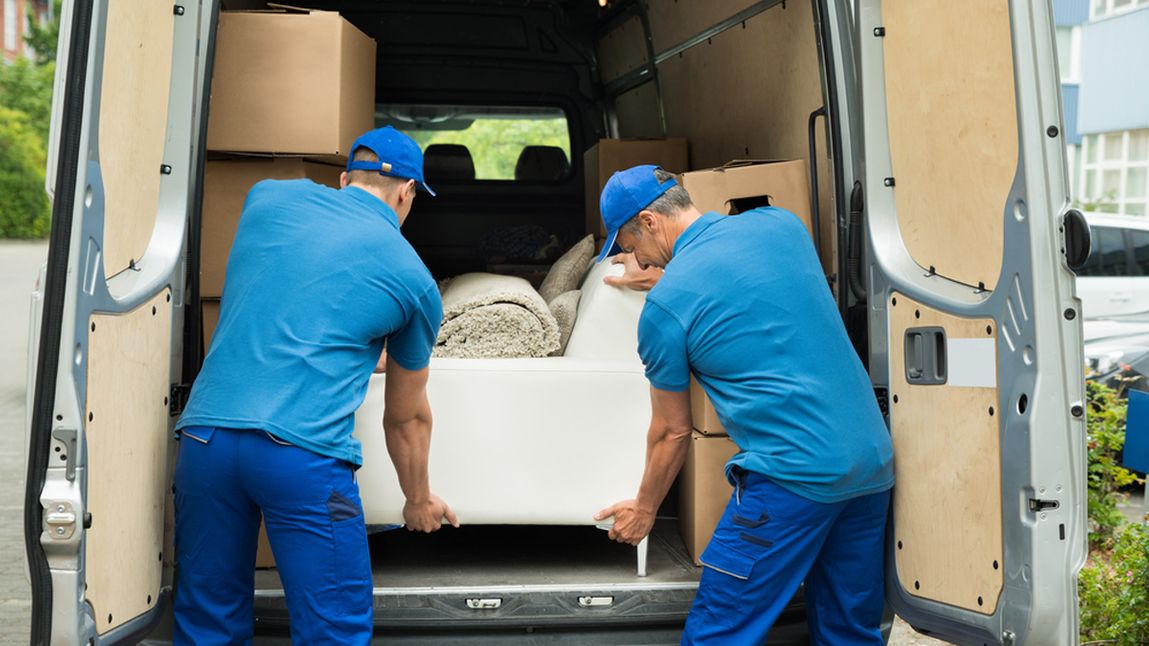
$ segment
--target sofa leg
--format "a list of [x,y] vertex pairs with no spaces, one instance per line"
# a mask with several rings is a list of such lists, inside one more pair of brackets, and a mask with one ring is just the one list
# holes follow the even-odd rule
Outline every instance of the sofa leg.
[[647,576],[647,560],[648,554],[649,536],[641,541],[637,547],[637,576],[642,577]]

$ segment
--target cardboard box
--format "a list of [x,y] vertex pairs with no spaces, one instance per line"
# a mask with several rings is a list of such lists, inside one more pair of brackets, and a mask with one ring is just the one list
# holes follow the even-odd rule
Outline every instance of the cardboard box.
[[260,526],[255,566],[258,568],[271,568],[275,567],[275,561],[267,534],[265,525],[261,522]]
[[682,177],[682,183],[701,212],[715,211],[722,214],[732,214],[765,205],[765,197],[769,196],[769,204],[791,211],[805,223],[808,230],[812,231],[808,173],[805,160],[779,161],[744,160],[731,162],[721,167],[687,172]]
[[203,299],[201,302],[201,327],[204,357],[210,347],[211,340],[218,325],[220,313],[220,303],[219,299]]
[[584,153],[584,177],[586,193],[586,232],[595,234],[599,238],[606,237],[599,207],[601,190],[614,172],[643,164],[655,164],[670,172],[677,173],[685,171],[689,164],[686,138],[669,139],[602,139]]
[[208,150],[238,152],[346,156],[355,138],[374,127],[376,43],[334,12],[288,9],[279,10],[222,12],[218,27],[207,140]]
[[724,472],[726,463],[739,449],[728,436],[709,436],[695,431],[692,435],[686,460],[679,477],[679,520],[682,537],[688,552],[696,565],[701,565],[699,558],[707,546],[733,492],[733,487],[727,482]]
[[205,171],[201,232],[200,277],[200,294],[204,297],[220,297],[222,293],[227,261],[247,193],[254,184],[264,179],[286,179],[309,178],[316,182],[337,188],[343,167],[325,164],[298,158],[247,158],[207,161]]
[[695,379],[691,376],[690,389],[692,420],[693,426],[695,430],[705,435],[727,435],[726,431],[719,420],[715,409],[702,387]]

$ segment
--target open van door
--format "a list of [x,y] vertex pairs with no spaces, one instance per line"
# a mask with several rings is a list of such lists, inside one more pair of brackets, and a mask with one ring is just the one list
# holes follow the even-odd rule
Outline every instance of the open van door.
[[1025,0],[825,0],[816,4],[826,40],[827,94],[842,135],[837,144],[841,200],[851,211],[841,231],[859,222],[856,298],[865,305],[870,341],[869,368],[893,435],[896,478],[888,536],[887,597],[894,610],[918,630],[960,644],[1071,644],[1079,639],[1076,576],[1085,559],[1087,539],[1083,359],[1080,305],[1065,255],[1066,245],[1067,175],[1050,3]]
[[211,25],[211,3],[143,2],[136,0],[79,0],[63,3],[48,183],[53,195],[53,220],[35,367],[25,504],[25,542],[33,599],[31,642],[37,644],[135,643],[159,616],[167,595],[165,516],[172,448],[170,398],[181,371],[184,245],[198,158],[203,70],[202,59]]

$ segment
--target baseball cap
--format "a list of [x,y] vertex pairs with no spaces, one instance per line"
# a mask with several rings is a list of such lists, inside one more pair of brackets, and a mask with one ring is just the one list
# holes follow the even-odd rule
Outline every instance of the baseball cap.
[[597,262],[601,262],[609,256],[622,252],[616,242],[619,229],[641,211],[678,183],[673,177],[661,183],[654,174],[660,167],[653,165],[639,165],[613,174],[604,187],[600,199],[600,208],[607,235],[602,251]]
[[[355,141],[351,148],[351,158],[348,162],[346,170],[374,171],[384,175],[404,179],[411,179],[417,182],[416,186],[433,196],[437,195],[424,180],[423,167],[423,154],[418,144],[407,135],[389,125],[384,127],[366,132]],[[361,147],[371,150],[378,157],[379,161],[354,160],[354,153]]]

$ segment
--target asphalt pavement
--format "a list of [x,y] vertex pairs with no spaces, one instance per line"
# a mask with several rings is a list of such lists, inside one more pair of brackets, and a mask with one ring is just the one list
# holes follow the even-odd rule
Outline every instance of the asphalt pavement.
[[39,270],[47,256],[47,244],[43,242],[0,241],[0,644],[27,643],[31,607],[29,589],[25,573],[22,517],[25,471],[25,414],[27,345],[30,299]]

